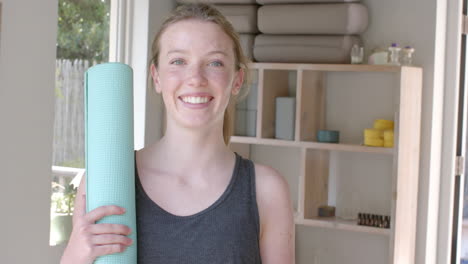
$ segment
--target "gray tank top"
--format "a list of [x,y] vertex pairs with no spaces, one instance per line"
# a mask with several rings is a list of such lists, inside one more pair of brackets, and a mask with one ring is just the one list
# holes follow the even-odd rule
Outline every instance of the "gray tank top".
[[221,197],[210,206],[202,211],[190,216],[175,216],[160,207],[145,193],[136,171],[136,198],[137,220],[138,264],[145,264],[235,264],[254,264],[261,263],[259,244],[259,215],[256,201],[255,184],[255,172],[253,162],[243,158],[236,153],[235,167],[230,182]]

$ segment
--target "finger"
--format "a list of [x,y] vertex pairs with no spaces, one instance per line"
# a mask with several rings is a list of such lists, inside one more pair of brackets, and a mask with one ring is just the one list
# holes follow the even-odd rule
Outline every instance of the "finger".
[[91,225],[89,227],[89,232],[93,234],[110,234],[125,235],[129,235],[131,234],[131,230],[128,226],[119,224],[110,224],[105,223],[101,224],[97,224]]
[[94,223],[99,220],[106,216],[115,215],[120,215],[125,213],[125,208],[113,205],[110,205],[106,206],[102,206],[95,209],[91,211],[87,214],[85,216],[86,221],[90,223]]
[[130,246],[132,243],[132,239],[129,238],[125,236],[119,235],[104,234],[102,235],[96,235],[92,237],[92,241],[91,242],[95,245],[99,245],[120,244],[126,246]]
[[108,255],[116,253],[123,252],[127,247],[121,244],[111,244],[109,245],[104,245],[96,246],[93,251],[95,257],[106,255]]

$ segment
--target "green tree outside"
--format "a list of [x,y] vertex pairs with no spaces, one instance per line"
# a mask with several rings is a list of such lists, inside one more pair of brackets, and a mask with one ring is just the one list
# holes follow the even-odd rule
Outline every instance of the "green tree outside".
[[73,60],[78,59],[99,63],[108,61],[109,39],[110,0],[59,0],[59,6],[57,50],[57,58]]

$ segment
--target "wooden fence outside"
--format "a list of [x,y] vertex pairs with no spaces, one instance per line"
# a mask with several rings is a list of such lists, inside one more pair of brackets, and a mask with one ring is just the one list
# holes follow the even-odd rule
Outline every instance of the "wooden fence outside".
[[56,60],[55,114],[54,129],[53,165],[57,166],[76,167],[80,168],[84,166],[84,75],[86,71],[91,65],[88,61],[78,60]]

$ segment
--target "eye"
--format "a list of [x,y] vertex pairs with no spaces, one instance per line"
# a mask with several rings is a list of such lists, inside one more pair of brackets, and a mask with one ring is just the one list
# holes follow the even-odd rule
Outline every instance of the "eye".
[[170,64],[175,65],[182,65],[184,64],[184,60],[180,59],[175,59],[171,61]]
[[219,67],[223,66],[223,63],[220,61],[214,61],[209,64],[209,65],[217,67]]

